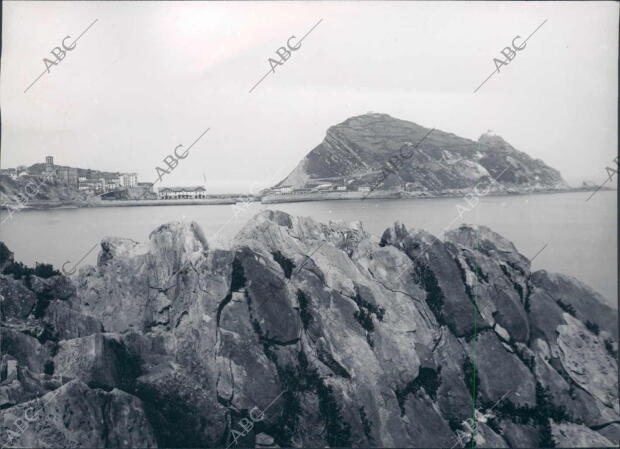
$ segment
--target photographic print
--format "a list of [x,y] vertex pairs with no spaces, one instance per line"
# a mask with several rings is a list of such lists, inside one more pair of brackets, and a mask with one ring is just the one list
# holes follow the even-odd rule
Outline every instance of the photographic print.
[[0,448],[615,448],[620,446],[620,408],[618,394],[618,2],[390,1],[19,1],[2,1],[0,212]]

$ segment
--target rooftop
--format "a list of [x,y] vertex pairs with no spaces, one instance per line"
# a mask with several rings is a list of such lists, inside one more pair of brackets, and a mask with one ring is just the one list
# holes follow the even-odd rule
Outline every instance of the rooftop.
[[190,186],[186,187],[163,187],[159,189],[159,192],[177,192],[206,191],[206,189],[202,186]]

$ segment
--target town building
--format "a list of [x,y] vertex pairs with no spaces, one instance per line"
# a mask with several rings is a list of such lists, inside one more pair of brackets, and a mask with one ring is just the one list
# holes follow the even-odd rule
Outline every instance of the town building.
[[152,192],[153,190],[153,183],[151,182],[139,182],[138,181],[137,186],[143,189],[148,192]]
[[334,187],[332,183],[325,183],[318,185],[316,188],[317,191],[321,192],[325,192],[332,191]]
[[89,181],[84,181],[79,183],[78,190],[84,192],[88,194],[93,194],[96,192],[97,188],[97,182]]
[[293,192],[293,187],[291,186],[281,186],[283,187],[274,188],[273,190],[274,194],[289,194]]
[[77,188],[78,186],[78,173],[77,168],[65,167],[59,167],[57,171],[56,170],[57,179],[59,183],[70,187]]
[[0,174],[2,174],[8,176],[12,179],[14,180],[17,179],[18,175],[17,170],[13,168],[8,168],[10,169],[2,169],[0,170]]
[[206,198],[206,189],[201,186],[196,186],[194,187],[163,187],[158,190],[158,199],[193,199]]
[[46,181],[55,181],[57,175],[56,171],[54,167],[53,157],[51,156],[46,156],[45,159],[45,166],[44,170],[41,175]]
[[123,186],[123,181],[121,177],[117,177],[119,178],[115,178],[109,179],[107,181],[107,189],[110,190],[117,190],[122,188]]
[[121,186],[124,188],[135,187],[137,184],[137,173],[124,173],[126,174],[121,174],[120,178]]

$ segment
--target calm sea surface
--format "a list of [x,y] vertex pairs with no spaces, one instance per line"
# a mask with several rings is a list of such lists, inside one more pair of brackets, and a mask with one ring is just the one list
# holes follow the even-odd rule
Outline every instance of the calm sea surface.
[[[127,237],[139,241],[146,241],[150,232],[162,223],[177,220],[196,221],[203,229],[209,241],[218,230],[224,241],[214,246],[223,246],[257,211],[265,209],[278,209],[294,215],[310,216],[319,221],[340,220],[347,222],[360,220],[367,231],[379,236],[390,225],[398,220],[410,228],[422,228],[438,236],[448,224],[451,229],[462,223],[483,224],[511,240],[522,254],[530,258],[547,245],[533,262],[533,269],[545,269],[572,275],[588,284],[601,293],[613,307],[617,308],[618,271],[617,266],[617,191],[599,191],[589,202],[584,201],[591,194],[587,192],[480,198],[480,204],[469,212],[461,211],[463,219],[458,216],[457,205],[468,207],[463,199],[331,201],[264,205],[253,203],[235,217],[231,205],[129,207],[49,210],[45,211],[20,211],[0,226],[0,237],[15,254],[15,259],[31,265],[36,261],[50,263],[59,268],[66,261],[77,261],[105,236]],[[85,258],[81,265],[95,264],[98,248]],[[1,211],[1,219],[7,212]]]

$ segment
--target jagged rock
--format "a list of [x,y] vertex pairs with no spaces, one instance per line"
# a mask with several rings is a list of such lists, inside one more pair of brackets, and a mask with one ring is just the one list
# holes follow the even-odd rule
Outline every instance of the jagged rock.
[[477,373],[480,379],[479,390],[482,400],[491,405],[497,402],[503,397],[519,406],[533,406],[535,402],[535,381],[532,374],[516,355],[509,352],[504,348],[495,333],[490,331],[481,332],[477,339],[469,343],[469,358],[475,360]]
[[[571,420],[582,422],[591,426],[600,425],[602,421],[601,413],[595,399],[584,391],[577,387],[575,384],[561,367],[559,359],[551,359],[549,353],[549,347],[541,340],[537,340],[533,345],[536,353],[533,372],[543,388],[549,389],[551,403],[554,408],[565,410]],[[553,368],[552,363],[558,368]]]
[[[120,332],[131,329],[143,330],[145,326],[146,294],[149,288],[146,277],[137,276],[130,282],[130,277],[144,271],[146,247],[128,239],[108,239],[101,243],[105,252],[99,259],[103,266],[110,267],[105,271],[99,268],[87,267],[81,268],[77,277],[77,296],[71,300],[73,308],[98,319],[107,331]],[[100,297],[103,290],[108,292],[104,298]],[[118,247],[118,257],[113,257]],[[130,259],[129,252],[134,257]],[[107,262],[107,266],[102,263]]]
[[528,314],[531,331],[531,341],[535,341],[539,338],[547,343],[554,356],[557,354],[555,340],[556,342],[557,327],[562,324],[565,324],[564,317],[564,312],[557,304],[555,300],[542,289],[532,285],[532,290],[529,299],[529,310]]
[[5,444],[20,447],[157,447],[151,426],[147,420],[140,400],[122,391],[115,389],[110,392],[90,389],[79,380],[75,380],[37,399],[19,404],[0,412],[0,435],[6,436]]
[[[149,244],[139,244],[129,239],[109,238],[102,242],[102,250],[98,258],[97,268],[82,268],[77,279],[77,296],[73,302],[75,308],[100,320],[107,331],[118,332],[129,330],[143,331],[158,324],[169,324],[166,320],[162,323],[162,316],[168,316],[169,302],[161,300],[160,293],[176,297],[177,292],[175,282],[177,275],[193,270],[203,260],[207,247],[202,231],[194,224],[169,223],[151,232]],[[106,302],[100,299],[101,290],[106,290],[105,296]]]
[[[446,234],[446,242],[398,223],[386,230],[381,239],[367,235],[360,224],[322,223],[276,211],[262,211],[234,237],[230,251],[211,248],[197,224],[169,223],[154,230],[145,244],[118,238],[105,238],[95,267],[83,267],[73,280],[77,289],[64,300],[49,298],[50,282],[35,281],[39,297],[36,314],[17,310],[2,326],[2,351],[8,354],[0,365],[0,406],[14,411],[52,389],[70,388],[86,397],[67,424],[31,428],[20,442],[31,447],[49,439],[55,446],[158,445],[169,447],[297,447],[457,447],[463,424],[476,409],[479,446],[537,447],[550,438],[547,421],[584,425],[613,437],[617,416],[617,366],[606,340],[613,330],[600,322],[600,334],[584,322],[596,318],[584,309],[573,317],[547,290],[548,276],[529,272],[529,262],[507,240],[484,227],[463,226]],[[117,432],[130,434],[129,443],[118,442],[119,434],[107,435],[100,421],[88,421],[116,401],[138,413],[124,417],[138,420]],[[579,294],[589,291],[565,278],[549,288]],[[85,435],[71,422],[84,414],[93,434]],[[13,290],[27,296],[31,290],[15,283]],[[569,432],[591,434],[580,427]]]
[[454,441],[454,435],[447,422],[441,415],[433,405],[431,398],[427,395],[421,396],[416,395],[408,397],[404,405],[405,416],[410,419],[406,420],[405,428],[408,438],[400,440],[410,442],[411,447],[450,447]]
[[384,232],[381,241],[404,251],[414,264],[414,277],[426,291],[426,301],[436,318],[439,324],[447,324],[458,337],[472,333],[478,322],[482,328],[484,321],[474,306],[472,300],[471,295],[464,284],[453,280],[461,278],[461,272],[457,264],[444,244],[435,237],[423,231],[409,232],[403,227],[398,230]]
[[564,318],[567,324],[558,326],[557,344],[561,355],[560,359],[564,368],[571,379],[587,392],[606,406],[613,409],[616,414],[620,413],[618,399],[618,373],[617,362],[607,354],[602,340],[593,334],[578,320],[565,313]]
[[557,423],[551,422],[552,434],[554,441],[558,447],[592,447],[597,446],[610,447],[614,446],[614,443],[599,433],[583,425],[571,423]]
[[452,252],[459,262],[468,287],[470,296],[475,300],[482,315],[490,325],[496,322],[508,332],[511,337],[519,342],[529,342],[529,324],[525,307],[525,302],[527,295],[527,282],[530,272],[530,262],[520,254],[511,242],[484,226],[473,226],[464,225],[446,233],[446,240],[454,244]]
[[616,446],[620,446],[620,423],[612,423],[597,429],[597,432],[613,442]]
[[40,374],[34,373],[28,368],[19,364],[15,358],[9,355],[4,355],[0,363],[0,410],[16,404],[30,400],[60,386],[60,380],[47,374]]
[[274,445],[274,438],[267,434],[263,433],[260,433],[256,435],[255,441],[256,447],[277,447],[275,446]]
[[510,447],[502,437],[496,433],[487,425],[483,423],[478,423],[477,427],[476,440],[476,447],[482,448],[486,447],[497,448],[508,448]]
[[92,317],[84,315],[72,309],[70,304],[66,301],[58,301],[53,301],[46,307],[43,318],[43,321],[49,324],[56,332],[57,338],[64,340],[87,336],[95,333],[102,332],[103,328],[100,322]]
[[31,278],[32,291],[49,300],[57,299],[60,300],[65,300],[71,298],[75,293],[75,287],[71,280],[67,277],[62,275],[58,275],[47,278],[43,278],[33,275]]
[[511,340],[510,335],[505,329],[498,324],[496,323],[494,327],[493,328],[496,333],[503,341],[508,342]]
[[1,303],[0,310],[0,316],[3,320],[11,318],[24,319],[32,312],[37,301],[36,295],[21,282],[12,278],[12,276],[4,275],[0,275],[0,299]]
[[538,429],[531,425],[518,424],[504,419],[501,423],[502,434],[509,446],[514,448],[527,447],[538,447],[540,438]]
[[438,370],[439,370],[441,382],[437,391],[438,400],[438,404],[445,419],[452,423],[465,421],[471,414],[472,406],[472,396],[467,385],[463,368],[467,360],[462,347],[459,342],[445,327],[441,339],[434,353],[434,358]]
[[26,334],[12,328],[1,326],[0,330],[2,337],[0,340],[0,348],[3,354],[8,354],[14,357],[22,365],[26,366],[35,372],[43,372],[47,362],[51,360],[51,356],[52,352],[50,346],[41,344],[35,337]]
[[222,444],[227,424],[226,414],[228,409],[225,405],[218,402],[218,398],[214,391],[211,387],[205,388],[205,378],[194,376],[170,357],[161,358],[160,365],[151,366],[150,372],[138,378],[136,382],[135,394],[143,400],[145,409],[149,420],[152,424],[159,444],[166,447],[174,446],[183,447],[216,447]]
[[3,272],[6,267],[12,265],[14,262],[14,254],[7,247],[4,243],[0,241],[0,273]]
[[[612,359],[607,352],[604,341],[585,327],[583,323],[564,310],[565,306],[561,305],[541,287],[536,286],[532,282],[532,292],[529,299],[530,309],[529,313],[532,332],[531,348],[536,354],[536,363],[534,370],[541,384],[550,389],[552,400],[555,405],[566,409],[571,418],[591,426],[598,426],[619,419],[618,410],[617,361]],[[544,280],[546,275],[542,273]]]
[[616,342],[618,339],[618,314],[617,310],[611,309],[605,300],[601,295],[585,284],[571,276],[555,273],[551,273],[544,270],[540,270],[532,274],[531,279],[531,283],[535,286],[541,288],[548,295],[565,308],[569,307],[573,309],[576,317],[584,323],[590,322],[597,325],[600,329],[608,332]]
[[84,337],[61,341],[54,359],[55,374],[68,378],[77,378],[92,388],[100,388],[109,389],[117,387],[124,387],[127,379],[137,375],[137,369],[132,366],[132,360],[124,346],[112,335],[97,333]]

